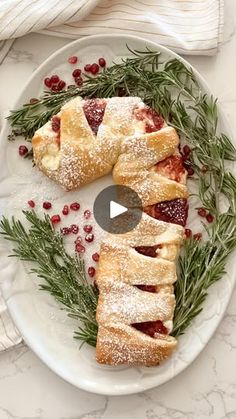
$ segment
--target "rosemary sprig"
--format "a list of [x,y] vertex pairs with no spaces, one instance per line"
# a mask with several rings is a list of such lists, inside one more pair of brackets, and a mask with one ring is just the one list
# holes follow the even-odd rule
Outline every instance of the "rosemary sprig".
[[37,216],[34,210],[30,211],[23,211],[24,215],[30,226],[27,231],[21,222],[12,218],[10,222],[5,216],[0,223],[0,233],[8,240],[13,242],[15,246],[11,255],[25,261],[32,262],[36,265],[31,268],[30,272],[35,274],[44,281],[40,284],[40,288],[49,292],[58,302],[62,304],[70,317],[79,320],[79,324],[78,329],[75,333],[75,337],[93,346],[96,346],[97,326],[95,318],[98,294],[96,288],[87,282],[84,266],[84,262],[77,255],[73,256],[69,255],[65,250],[62,235],[54,230],[52,226],[48,214],[42,220]]

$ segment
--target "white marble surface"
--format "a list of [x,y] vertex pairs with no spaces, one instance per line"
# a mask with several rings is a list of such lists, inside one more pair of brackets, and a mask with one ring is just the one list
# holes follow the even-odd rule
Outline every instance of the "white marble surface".
[[[79,390],[66,383],[49,370],[27,347],[23,345],[0,354],[0,419],[135,419],[180,419],[184,418],[189,419],[197,418],[232,419],[236,417],[236,292],[234,292],[226,314],[216,333],[198,359],[186,370],[167,384],[142,394],[125,397],[105,397],[93,395]],[[34,34],[22,38],[16,41],[4,62],[0,67],[0,121],[6,115],[17,97],[22,86],[35,68],[56,49],[66,44],[68,40],[43,36]],[[236,108],[235,56],[236,44],[236,0],[226,0],[226,33],[225,40],[218,55],[214,57],[189,57],[189,61],[201,72],[208,82],[214,94],[218,96],[232,126],[236,131],[236,119],[234,115]]]

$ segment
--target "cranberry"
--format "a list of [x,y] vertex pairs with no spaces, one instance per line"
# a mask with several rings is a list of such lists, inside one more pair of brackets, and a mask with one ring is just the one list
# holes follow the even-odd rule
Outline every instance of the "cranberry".
[[70,229],[68,227],[64,227],[60,229],[62,235],[68,235],[70,233]]
[[102,58],[99,58],[98,62],[101,67],[105,67],[106,66],[106,62],[104,58],[100,57]]
[[52,75],[50,79],[52,85],[55,84],[59,83],[60,79],[58,75]]
[[187,170],[188,176],[192,176],[194,173],[194,169],[191,167],[187,167]]
[[88,270],[88,274],[90,277],[94,277],[95,273],[96,272],[94,267],[89,267]]
[[50,202],[46,201],[44,202],[43,203],[43,208],[47,210],[51,209],[52,205]]
[[83,85],[83,81],[82,77],[76,77],[75,80],[76,85],[78,86],[82,86]]
[[72,224],[70,227],[70,232],[74,233],[72,234],[77,234],[79,232],[79,228],[76,224]]
[[72,72],[72,76],[75,78],[82,76],[81,75],[81,69],[76,69]]
[[93,227],[92,226],[88,224],[89,225],[85,225],[83,228],[83,229],[86,233],[90,233],[92,231]]
[[202,236],[202,234],[200,233],[195,233],[193,236],[194,240],[199,241],[201,240]]
[[24,156],[25,155],[28,153],[28,148],[24,145],[20,145],[18,151],[20,156]]
[[81,243],[77,243],[75,247],[76,251],[79,253],[84,253],[85,252],[85,248]]
[[183,153],[187,156],[189,156],[190,155],[192,150],[191,149],[188,145],[185,145],[183,148]]
[[72,203],[70,205],[70,209],[74,211],[78,211],[80,208],[80,204],[77,202]]
[[81,244],[82,242],[82,237],[80,236],[78,236],[74,242],[76,244]]
[[32,208],[36,207],[35,206],[35,202],[33,200],[29,200],[28,203],[28,205]]
[[69,209],[68,205],[64,205],[63,209],[62,210],[62,214],[64,215],[68,215],[69,211]]
[[57,86],[59,91],[64,89],[66,85],[65,81],[61,80],[60,80],[58,84],[58,86]]
[[91,71],[91,64],[86,64],[84,67],[84,71],[89,72]]
[[40,101],[36,98],[31,98],[30,100],[30,104],[32,104],[32,105],[37,103]]
[[192,230],[190,229],[185,229],[185,234],[187,239],[188,238],[192,236]]
[[214,216],[213,215],[209,213],[208,215],[207,213],[206,219],[208,223],[212,223],[214,220]]
[[60,131],[60,122],[61,122],[59,117],[58,116],[54,116],[52,117],[51,126],[53,131],[57,133]]
[[90,243],[91,242],[94,240],[94,234],[90,233],[88,233],[85,237],[86,242]]
[[97,253],[95,253],[92,255],[92,259],[96,262],[100,261],[99,260],[99,255],[100,257],[99,253],[95,252]]
[[84,213],[84,217],[85,219],[89,219],[91,215],[91,211],[89,210],[85,210]]
[[78,60],[78,57],[76,56],[71,56],[70,58],[69,56],[68,62],[71,64],[76,64]]
[[56,214],[58,215],[53,215],[51,218],[51,222],[54,224],[58,223],[62,220],[61,219],[60,215]]
[[46,87],[51,88],[52,84],[51,79],[48,77],[44,79],[44,83]]
[[99,65],[97,63],[93,63],[91,66],[90,71],[93,75],[96,75],[99,71]]
[[198,211],[198,215],[204,218],[206,217],[206,210],[203,208],[199,208]]

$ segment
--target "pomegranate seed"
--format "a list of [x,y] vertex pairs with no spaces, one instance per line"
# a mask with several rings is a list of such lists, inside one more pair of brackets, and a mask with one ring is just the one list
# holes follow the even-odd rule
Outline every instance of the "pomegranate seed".
[[70,209],[74,211],[78,211],[80,208],[80,204],[77,202],[75,202],[70,205]]
[[61,234],[64,235],[68,235],[70,233],[70,229],[68,227],[64,227],[60,229]]
[[204,218],[206,217],[206,210],[203,208],[199,208],[198,211],[198,215]]
[[193,235],[194,240],[198,241],[201,240],[202,236],[202,234],[201,233],[197,233]]
[[77,86],[82,86],[83,85],[83,81],[82,77],[77,77],[76,79],[75,77],[75,82]]
[[190,229],[185,229],[185,234],[187,238],[191,237],[192,235],[192,230]]
[[95,273],[96,272],[94,267],[89,267],[88,270],[88,274],[90,277],[94,277]]
[[66,85],[65,81],[61,80],[60,80],[57,87],[59,91],[64,89]]
[[61,219],[60,215],[56,214],[58,215],[53,215],[51,218],[51,222],[54,224],[58,223],[62,220]]
[[118,90],[118,96],[121,97],[125,96],[126,94],[126,89],[124,87],[120,87]]
[[69,211],[69,209],[68,205],[64,205],[63,209],[62,210],[62,214],[64,215],[68,215]]
[[28,153],[28,148],[24,145],[20,145],[18,151],[20,156],[24,156],[25,155]]
[[60,79],[58,75],[52,75],[50,79],[52,85],[55,84],[59,83]]
[[209,213],[208,215],[207,213],[206,219],[208,223],[212,223],[214,220],[214,216],[213,215]]
[[77,234],[79,232],[79,228],[76,224],[72,224],[70,227],[70,232],[74,233],[72,234]]
[[29,200],[28,203],[28,205],[32,208],[36,207],[35,206],[35,202],[33,200]]
[[91,232],[93,227],[90,225],[85,225],[83,228],[83,229],[86,233],[90,233]]
[[37,103],[40,101],[36,98],[31,98],[30,100],[30,104],[32,104],[32,105]]
[[76,56],[71,56],[70,58],[69,56],[68,62],[71,64],[76,64],[78,60],[78,57]]
[[79,253],[84,253],[85,252],[85,248],[82,244],[78,243],[77,243],[75,247],[76,251]]
[[204,165],[203,165],[201,169],[202,173],[206,173],[208,170],[208,166]]
[[91,66],[90,71],[93,75],[96,75],[99,71],[99,65],[97,63],[93,63]]
[[52,84],[51,79],[48,77],[44,79],[44,83],[46,87],[51,88]]
[[105,67],[106,66],[106,62],[104,58],[100,57],[102,58],[99,58],[98,62],[101,67]]
[[86,210],[85,209],[84,214],[85,219],[89,219],[91,215],[91,211],[90,210]]
[[191,149],[188,145],[185,145],[183,148],[183,153],[187,156],[189,156],[190,155],[192,150]]
[[76,244],[81,244],[82,242],[82,237],[80,236],[78,236],[74,242]]
[[51,126],[53,131],[57,133],[60,131],[60,122],[61,122],[59,117],[57,116],[53,116],[52,119]]
[[86,64],[84,67],[84,71],[89,72],[91,71],[91,64]]
[[95,252],[97,253],[95,253],[92,255],[92,259],[96,262],[100,261],[99,260],[99,255],[100,257],[99,253]]
[[44,202],[43,203],[43,208],[47,210],[51,209],[52,205],[50,202],[46,201]]
[[94,240],[94,234],[90,233],[88,233],[85,237],[86,242],[90,243],[91,242]]
[[51,90],[55,92],[58,92],[59,90],[57,85],[52,85]]
[[72,72],[72,76],[75,78],[79,77],[81,74],[81,69],[76,69]]
[[192,167],[188,167],[187,170],[188,176],[192,176],[194,173],[194,169]]

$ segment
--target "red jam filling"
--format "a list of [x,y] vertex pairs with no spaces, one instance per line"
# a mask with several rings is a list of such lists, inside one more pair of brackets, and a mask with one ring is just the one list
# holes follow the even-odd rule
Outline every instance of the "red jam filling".
[[155,285],[135,285],[137,288],[143,291],[154,293],[157,293],[157,286]]
[[106,106],[106,102],[104,100],[98,99],[89,99],[84,102],[83,109],[86,118],[89,125],[94,133],[95,134],[97,134],[98,129],[103,119]]
[[61,121],[59,117],[57,116],[53,116],[51,122],[52,131],[56,133],[56,141],[58,145],[59,147],[60,145],[60,127]]
[[156,245],[154,246],[141,246],[135,247],[135,250],[139,253],[146,256],[154,258],[157,257],[157,252],[155,251],[159,248],[161,248],[161,245]]
[[154,218],[166,222],[178,224],[184,227],[186,225],[188,214],[188,204],[187,199],[180,198],[168,201],[164,201],[148,207],[144,211]]
[[137,108],[134,110],[134,114],[137,120],[141,121],[145,121],[145,129],[146,133],[150,133],[155,132],[159,130],[163,127],[164,123],[164,119],[154,110],[148,106],[146,106],[142,108]]
[[177,155],[173,155],[159,162],[155,165],[156,172],[161,175],[165,176],[171,180],[173,180],[177,182],[180,182],[182,177],[185,173],[185,169],[183,165],[183,160],[181,156]]
[[168,329],[164,326],[163,322],[159,320],[155,321],[151,321],[139,323],[133,323],[132,326],[133,327],[138,330],[150,336],[150,337],[154,337],[156,333],[158,333],[166,335],[169,333]]

